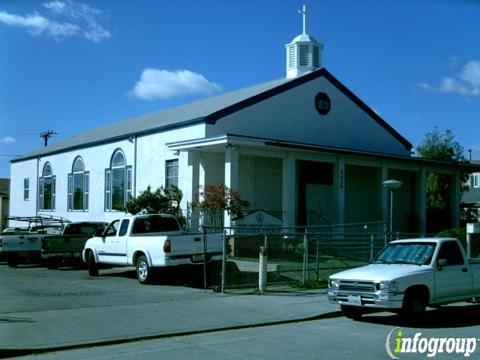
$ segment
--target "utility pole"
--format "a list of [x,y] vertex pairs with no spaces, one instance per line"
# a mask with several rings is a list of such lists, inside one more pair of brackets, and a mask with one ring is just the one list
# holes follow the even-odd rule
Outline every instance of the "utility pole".
[[54,135],[55,135],[59,134],[55,132],[54,131],[49,129],[50,130],[43,131],[45,132],[40,133],[40,138],[41,136],[44,140],[44,146],[47,147],[48,143],[48,139]]

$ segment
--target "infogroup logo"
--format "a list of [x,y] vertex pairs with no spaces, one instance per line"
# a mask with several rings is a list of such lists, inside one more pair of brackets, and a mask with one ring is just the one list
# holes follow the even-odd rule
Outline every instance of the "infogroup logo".
[[421,332],[415,333],[413,337],[406,337],[404,331],[401,327],[396,327],[389,332],[386,339],[385,345],[387,353],[391,359],[399,359],[400,354],[424,354],[427,358],[432,358],[439,354],[445,353],[450,354],[456,354],[460,356],[469,357],[476,351],[477,344],[480,340],[476,338],[432,337],[424,337]]

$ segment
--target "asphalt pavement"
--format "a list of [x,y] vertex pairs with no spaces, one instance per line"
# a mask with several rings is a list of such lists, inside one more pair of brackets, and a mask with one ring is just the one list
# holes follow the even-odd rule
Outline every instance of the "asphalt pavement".
[[169,337],[280,324],[286,324],[310,319],[339,316],[339,307],[328,303],[324,290],[286,291],[280,288],[271,288],[264,294],[259,295],[252,292],[229,292],[222,294],[213,291],[175,284],[140,285],[123,270],[117,274],[113,271],[96,278],[89,278],[85,271],[50,271],[42,268],[24,269],[11,269],[1,264],[0,275],[3,280],[0,285],[1,296],[0,301],[0,357],[14,356],[100,345],[117,344],[134,341]]

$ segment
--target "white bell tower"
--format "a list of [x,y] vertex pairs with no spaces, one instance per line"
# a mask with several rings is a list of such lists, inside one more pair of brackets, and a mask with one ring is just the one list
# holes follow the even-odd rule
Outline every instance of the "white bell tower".
[[303,5],[303,9],[299,11],[303,19],[303,33],[294,38],[291,43],[285,45],[286,49],[286,78],[293,78],[315,70],[321,68],[321,57],[323,49],[323,44],[319,43],[312,37],[306,33],[306,19],[307,13],[305,4]]

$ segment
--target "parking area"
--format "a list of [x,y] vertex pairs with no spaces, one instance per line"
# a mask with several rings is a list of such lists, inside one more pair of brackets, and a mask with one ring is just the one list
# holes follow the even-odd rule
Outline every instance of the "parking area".
[[198,287],[203,286],[202,274],[194,269],[159,273],[155,285],[147,286],[139,284],[135,277],[134,268],[123,268],[100,270],[100,277],[89,277],[87,270],[71,267],[63,267],[53,270],[37,265],[21,265],[17,268],[10,268],[4,263],[0,263],[0,314],[50,310],[60,310],[90,307],[155,303],[173,301],[186,301],[201,298],[206,296],[205,292]]
[[203,289],[203,273],[192,268],[158,273],[156,282],[151,285],[142,285],[136,280],[134,268],[101,269],[99,277],[89,277],[87,270],[65,267],[54,270],[34,265],[21,265],[17,268],[11,268],[0,262],[0,357],[65,349],[102,344],[109,344],[217,330],[231,329],[292,321],[338,312],[337,307],[329,304],[323,290],[291,292],[270,292],[263,297],[250,292],[234,292],[225,294]]

